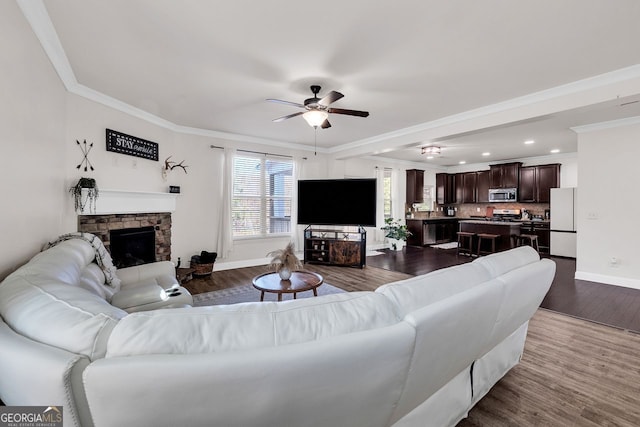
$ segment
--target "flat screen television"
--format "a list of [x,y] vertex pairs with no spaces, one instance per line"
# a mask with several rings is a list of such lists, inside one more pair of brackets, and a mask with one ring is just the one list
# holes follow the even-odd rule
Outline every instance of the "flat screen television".
[[327,179],[323,180],[298,180],[298,224],[315,225],[360,226],[376,227],[376,179]]

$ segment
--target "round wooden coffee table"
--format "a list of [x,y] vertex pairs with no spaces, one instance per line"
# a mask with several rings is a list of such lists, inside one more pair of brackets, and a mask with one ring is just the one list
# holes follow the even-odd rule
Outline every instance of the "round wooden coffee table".
[[277,273],[265,273],[255,277],[253,280],[253,285],[257,290],[261,291],[260,301],[264,301],[264,296],[265,292],[274,293],[278,294],[278,301],[282,301],[282,295],[285,293],[293,293],[293,298],[296,299],[297,293],[312,290],[314,295],[317,296],[317,289],[323,282],[323,277],[316,273],[305,271],[296,271],[291,274],[290,280],[281,280]]

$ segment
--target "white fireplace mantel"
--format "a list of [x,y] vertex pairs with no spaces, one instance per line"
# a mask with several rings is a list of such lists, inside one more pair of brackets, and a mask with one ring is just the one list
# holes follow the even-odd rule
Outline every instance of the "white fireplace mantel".
[[[175,212],[178,193],[147,192],[114,190],[106,190],[100,189],[98,198],[95,204],[95,211],[90,211],[89,203],[86,203],[84,210],[77,212],[82,215],[94,215],[115,214],[138,213],[161,212]],[[83,190],[83,203],[86,199],[86,190]]]

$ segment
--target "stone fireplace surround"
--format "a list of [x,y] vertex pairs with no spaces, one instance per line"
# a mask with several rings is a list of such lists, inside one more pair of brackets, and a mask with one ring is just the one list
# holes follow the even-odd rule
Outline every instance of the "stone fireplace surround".
[[78,231],[91,233],[99,237],[102,241],[107,249],[110,250],[110,231],[117,229],[136,228],[148,226],[153,226],[155,230],[155,234],[156,250],[155,251],[156,261],[171,261],[171,213],[167,212],[159,213],[143,213],[80,215],[78,217]]

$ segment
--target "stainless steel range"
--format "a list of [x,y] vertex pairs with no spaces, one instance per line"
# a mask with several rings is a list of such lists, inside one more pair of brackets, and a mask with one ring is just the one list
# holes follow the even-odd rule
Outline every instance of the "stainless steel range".
[[493,221],[512,222],[517,221],[521,221],[521,209],[493,209],[493,216],[486,219]]

